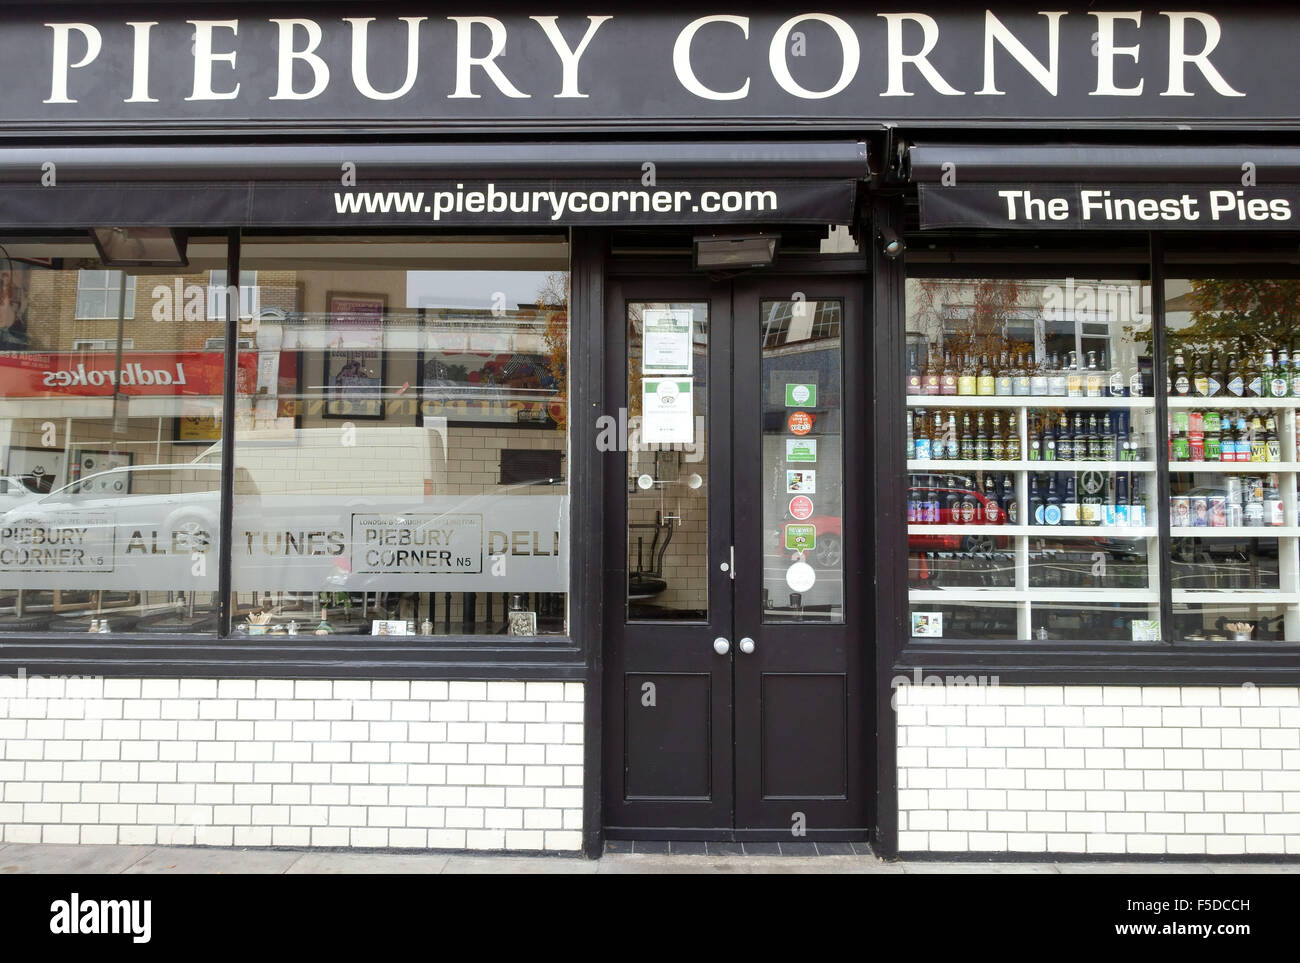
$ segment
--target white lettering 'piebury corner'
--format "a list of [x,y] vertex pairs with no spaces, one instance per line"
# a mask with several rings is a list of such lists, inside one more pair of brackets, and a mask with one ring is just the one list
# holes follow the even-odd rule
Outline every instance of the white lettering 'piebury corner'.
[[[1080,85],[1074,92],[1100,98],[1140,98],[1151,84],[1161,97],[1246,97],[1212,59],[1225,34],[1217,16],[1192,10],[1144,12],[1050,11],[1015,18],[989,10],[966,17],[949,35],[941,18],[922,12],[863,14],[797,13],[778,25],[735,13],[696,16],[678,28],[662,54],[680,88],[699,101],[747,101],[761,74],[795,102],[858,95],[852,88],[866,65],[884,64],[884,87],[868,93],[880,98],[909,98],[921,93],[955,97],[1006,97],[1009,90],[1060,96],[1062,82]],[[450,100],[502,97],[525,102],[534,98],[584,100],[605,81],[583,59],[606,43],[616,44],[617,17],[601,15],[499,19],[491,16],[294,18],[193,19],[184,21],[192,55],[187,77],[152,78],[163,41],[159,21],[126,21],[115,25],[48,21],[49,93],[44,105],[73,105],[95,85],[97,63],[122,58],[131,64],[130,81],[119,93],[123,104],[265,100],[299,102],[317,100],[342,83],[368,101],[392,101],[427,95],[419,86],[421,71],[433,63],[453,65],[451,87],[436,95]],[[794,39],[816,28],[827,58],[840,66],[833,80],[812,88],[796,77]],[[251,94],[246,80],[249,58],[274,57],[274,92]],[[1088,71],[1062,71],[1064,23],[1073,23],[1067,44],[1087,43]],[[401,81],[379,86],[371,76],[372,64],[386,60],[404,67]],[[978,46],[979,55],[960,58],[971,76],[959,76],[950,55],[951,45]],[[530,45],[531,57],[508,57],[521,44]],[[542,64],[552,58],[553,69],[525,69],[523,63]],[[1161,77],[1145,72],[1153,62],[1164,65]],[[727,81],[702,79],[722,73]]]

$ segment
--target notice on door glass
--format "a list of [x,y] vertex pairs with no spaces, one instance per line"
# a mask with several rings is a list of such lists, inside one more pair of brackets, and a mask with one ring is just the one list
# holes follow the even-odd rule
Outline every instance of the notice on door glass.
[[798,384],[785,384],[785,407],[814,407],[817,403],[817,388],[815,384],[798,383]]
[[816,527],[811,524],[786,524],[785,529],[785,546],[787,550],[803,552],[814,548],[816,543]]
[[693,311],[687,310],[646,309],[643,314],[643,348],[642,369],[644,374],[692,376]]
[[786,470],[786,494],[814,494],[816,490],[816,471],[808,469]]
[[786,439],[786,462],[816,463],[817,458],[817,443],[816,439],[798,438]]
[[693,384],[691,380],[648,378],[643,380],[642,399],[641,441],[648,444],[690,444],[694,442]]

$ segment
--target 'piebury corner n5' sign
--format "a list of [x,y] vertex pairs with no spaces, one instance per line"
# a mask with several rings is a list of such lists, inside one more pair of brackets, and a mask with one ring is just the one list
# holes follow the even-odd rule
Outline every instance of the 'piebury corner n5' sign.
[[1148,125],[1170,120],[1231,126],[1300,124],[1300,58],[1294,57],[1294,8],[1250,4],[1111,9],[1075,3],[1058,10],[942,3],[815,12],[765,5],[623,13],[558,4],[534,14],[431,8],[426,4],[367,4],[362,8],[284,4],[139,6],[124,16],[109,6],[25,8],[0,15],[0,128],[193,126],[212,129],[269,127],[340,129],[380,125],[413,129],[483,126],[520,128],[653,127],[799,122],[824,124],[1105,122],[1111,125]]

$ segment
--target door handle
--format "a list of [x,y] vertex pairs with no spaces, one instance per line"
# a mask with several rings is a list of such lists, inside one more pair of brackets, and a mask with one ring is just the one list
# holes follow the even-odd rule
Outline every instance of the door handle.
[[746,655],[751,654],[755,651],[755,641],[749,637],[743,637],[740,641],[738,646],[741,652]]
[[729,653],[730,649],[730,643],[725,637],[716,637],[713,643],[713,648],[718,655],[725,655]]

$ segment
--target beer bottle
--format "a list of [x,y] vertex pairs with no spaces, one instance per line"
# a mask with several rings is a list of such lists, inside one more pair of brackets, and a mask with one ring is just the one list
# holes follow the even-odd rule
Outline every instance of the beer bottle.
[[1069,351],[1069,366],[1066,375],[1067,396],[1072,397],[1082,397],[1084,393],[1084,378],[1076,351]]
[[945,452],[944,457],[949,460],[956,460],[959,456],[959,444],[956,421],[956,415],[955,411],[949,411],[948,416],[947,425],[944,438],[945,442]]
[[977,383],[977,394],[991,396],[995,394],[996,386],[996,381],[993,371],[992,363],[988,355],[981,355],[979,373]]
[[989,459],[990,449],[990,440],[985,419],[984,411],[980,411],[977,415],[977,424],[975,438],[975,451],[974,456],[976,460],[984,461]]
[[1277,398],[1288,397],[1290,384],[1290,364],[1286,348],[1279,348],[1277,362],[1273,367],[1272,377],[1269,382],[1270,388],[1270,397]]
[[944,437],[943,420],[942,412],[936,409],[933,413],[933,427],[931,431],[931,457],[936,460],[943,460],[946,456],[946,441]]
[[976,456],[975,449],[975,440],[969,411],[962,414],[962,432],[959,440],[961,458],[965,460],[974,460]]
[[1062,502],[1057,483],[1057,473],[1051,473],[1043,513],[1043,524],[1053,526],[1058,526],[1062,524]]
[[1067,392],[1067,380],[1065,370],[1061,367],[1059,355],[1055,353],[1051,356],[1050,366],[1047,375],[1048,385],[1047,395],[1059,397],[1065,396]]
[[1245,375],[1236,354],[1230,356],[1227,374],[1226,393],[1238,397],[1244,396],[1246,389]]
[[1008,416],[1008,424],[1005,445],[1005,456],[1008,461],[1019,461],[1022,456],[1022,447],[1018,429],[1016,411],[1011,411]]
[[921,378],[921,373],[918,362],[917,350],[914,344],[909,350],[909,358],[907,378],[907,394],[912,395],[918,395],[922,393]]
[[1001,461],[1006,459],[1006,439],[1002,432],[1000,413],[995,411],[992,415],[992,425],[990,437],[990,460]]
[[1076,478],[1074,472],[1066,472],[1064,480],[1063,491],[1061,497],[1061,525],[1079,525],[1078,499],[1076,489]]
[[931,437],[928,422],[923,412],[919,412],[915,434],[915,453],[914,458],[919,461],[928,461],[931,457]]
[[1246,385],[1248,397],[1263,397],[1265,393],[1262,368],[1256,355],[1252,355],[1248,361],[1248,369]]
[[1181,396],[1188,396],[1191,389],[1191,385],[1182,351],[1180,347],[1176,352],[1174,362],[1172,375],[1174,394]]
[[995,374],[995,385],[994,394],[1000,396],[1009,396],[1013,394],[1013,376],[1009,354],[1005,350],[1000,353],[998,365]]
[[936,345],[931,344],[927,353],[927,364],[922,379],[922,391],[923,395],[936,396],[940,394],[940,375],[938,367],[938,351]]
[[1045,357],[1041,359],[1031,356],[1029,362],[1031,371],[1030,376],[1030,389],[1029,393],[1033,396],[1045,396],[1049,394],[1047,369]]
[[1028,518],[1027,523],[1033,525],[1041,525],[1045,524],[1044,514],[1045,502],[1039,488],[1039,477],[1037,473],[1031,473],[1028,501]]
[[1226,391],[1227,376],[1223,364],[1222,354],[1216,354],[1208,379],[1208,387],[1207,396],[1214,397]]
[[1019,396],[1026,396],[1031,395],[1031,376],[1030,363],[1023,350],[1017,354],[1017,362],[1013,377],[1013,394]]
[[1196,397],[1206,397],[1209,393],[1209,374],[1206,365],[1204,355],[1198,353],[1194,358],[1193,392]]
[[961,369],[958,378],[958,395],[966,396],[977,394],[977,378],[972,355],[968,352],[963,356]]
[[998,491],[994,478],[991,473],[986,473],[984,480],[984,506],[985,520],[988,524],[1002,524],[1001,507],[998,498]]
[[1018,505],[1011,474],[1003,475],[1001,497],[1001,505],[1006,523],[1014,526],[1019,523]]
[[943,365],[940,375],[940,394],[944,396],[954,396],[958,393],[957,370],[950,351],[945,351]]
[[1104,393],[1105,380],[1102,370],[1098,365],[1097,352],[1091,350],[1087,353],[1088,363],[1085,381],[1086,397],[1102,397]]

